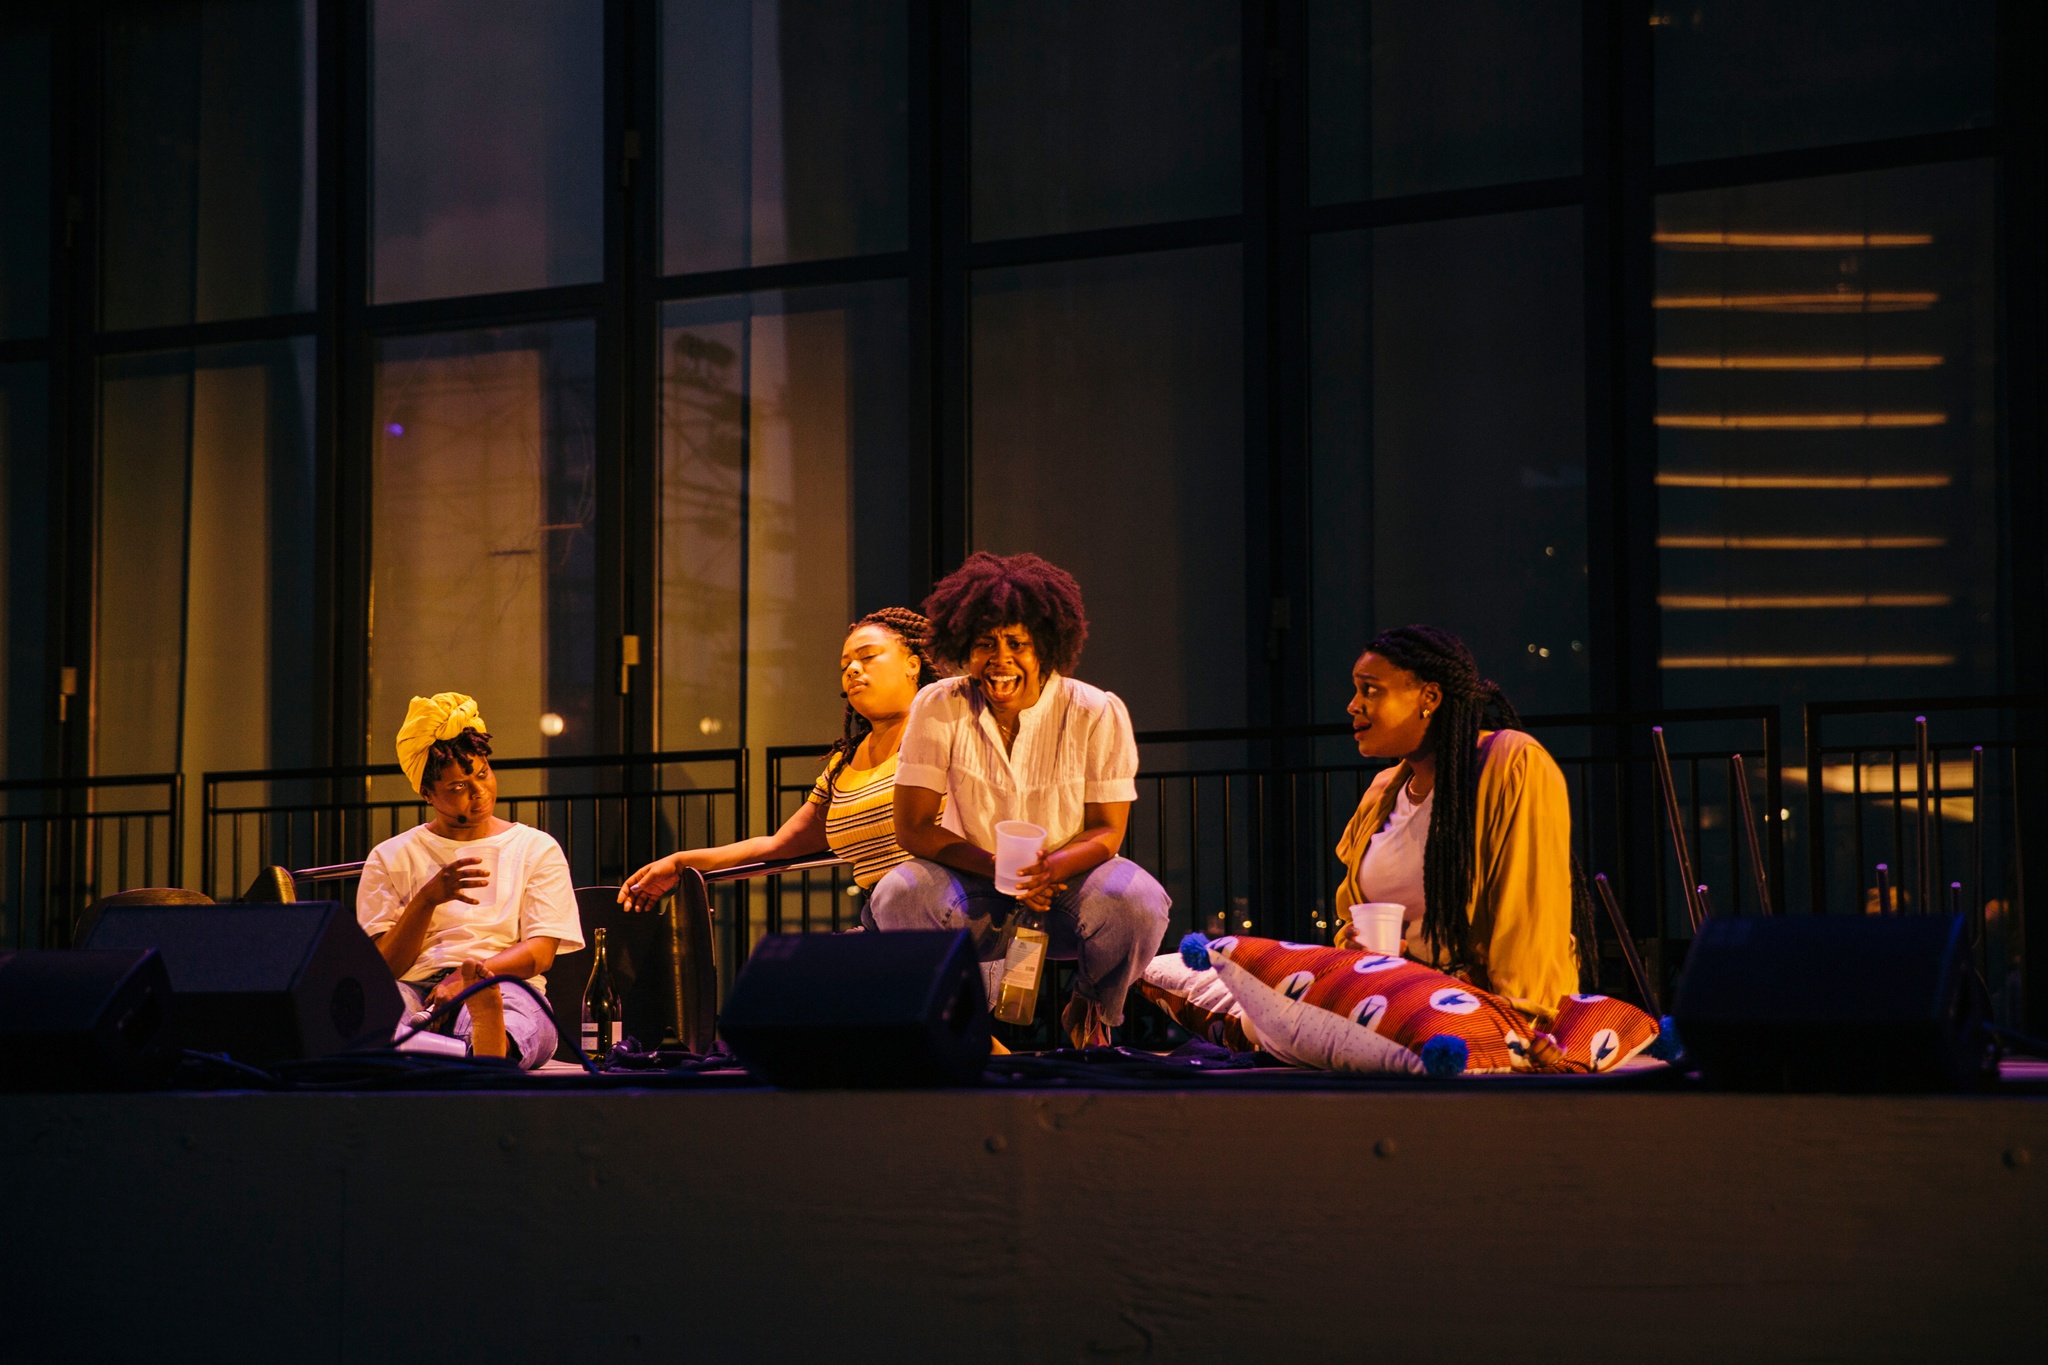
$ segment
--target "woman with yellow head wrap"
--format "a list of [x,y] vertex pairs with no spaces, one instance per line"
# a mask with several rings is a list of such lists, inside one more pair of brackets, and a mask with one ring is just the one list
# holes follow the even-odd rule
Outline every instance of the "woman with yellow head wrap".
[[398,760],[411,788],[424,794],[429,756],[437,744],[455,740],[466,731],[480,732],[485,743],[483,754],[488,755],[488,731],[474,698],[454,692],[442,692],[430,697],[413,696],[396,738]]
[[[490,975],[530,979],[538,990],[557,953],[582,947],[580,919],[567,862],[554,838],[540,830],[496,817],[497,780],[490,763],[490,736],[473,697],[446,692],[412,699],[395,743],[405,778],[432,808],[432,819],[376,846],[365,864],[357,896],[358,921],[378,946],[414,1013],[452,1000],[467,986]],[[513,1055],[529,1070],[550,1059],[557,1045],[555,1026],[545,1010],[524,991],[488,989],[473,997],[457,1017],[454,1031],[482,1055]]]

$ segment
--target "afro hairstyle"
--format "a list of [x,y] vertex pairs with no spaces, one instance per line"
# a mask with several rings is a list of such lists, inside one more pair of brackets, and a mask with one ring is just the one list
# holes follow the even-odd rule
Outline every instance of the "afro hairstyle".
[[1070,574],[1031,552],[1002,556],[984,551],[971,554],[958,569],[941,580],[923,602],[923,614],[931,620],[933,652],[942,663],[964,669],[976,638],[1006,625],[1024,626],[1045,669],[1068,675],[1078,662],[1088,631],[1080,587]]

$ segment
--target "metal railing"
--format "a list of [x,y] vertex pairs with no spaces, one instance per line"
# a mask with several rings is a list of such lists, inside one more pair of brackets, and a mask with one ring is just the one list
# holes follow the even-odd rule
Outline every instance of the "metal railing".
[[[543,829],[560,841],[577,885],[614,884],[646,862],[676,849],[728,842],[746,835],[747,804],[745,750],[717,749],[620,756],[571,756],[492,760],[500,785],[498,815]],[[338,768],[209,772],[203,777],[201,889],[220,900],[236,896],[269,864],[300,868],[361,860],[375,844],[429,818],[430,810],[416,795],[403,794],[399,769],[394,764]],[[331,884],[336,898],[352,898],[353,883]],[[378,780],[396,778],[383,796],[375,794]]]
[[135,887],[181,884],[183,776],[174,773],[131,776],[0,781],[0,947],[69,947],[80,917],[98,897]]
[[[1340,907],[1329,901],[1343,874],[1334,846],[1382,762],[1316,759],[1316,741],[1351,740],[1348,724],[1275,729],[1206,729],[1140,732],[1139,800],[1133,808],[1123,851],[1165,885],[1176,906],[1169,941],[1189,930],[1250,932],[1302,941],[1327,941]],[[1533,716],[1524,719],[1563,769],[1572,804],[1575,847],[1587,874],[1605,870],[1623,894],[1634,935],[1653,943],[1652,957],[1661,964],[1672,957],[1653,945],[1689,934],[1666,829],[1656,806],[1650,726],[1662,725],[1681,739],[1668,750],[1691,862],[1726,914],[1754,911],[1758,881],[1770,888],[1774,906],[1784,906],[1782,748],[1777,707],[1743,707]],[[843,868],[768,878],[764,932],[837,930],[857,918]],[[809,793],[827,746],[783,746],[768,751],[769,822],[786,819]],[[1746,853],[1730,758],[1738,755],[1760,816],[1761,870]]]
[[[1563,769],[1572,807],[1574,848],[1585,873],[1605,872],[1621,895],[1625,918],[1660,984],[1668,984],[1691,928],[1655,770],[1651,726],[1663,727],[1685,855],[1721,915],[1755,913],[1761,891],[1780,912],[1787,907],[1786,826],[1800,812],[1811,910],[1870,908],[1875,863],[1889,864],[1897,908],[1943,904],[1959,881],[1996,994],[2001,963],[2017,964],[2024,892],[2020,795],[2048,735],[2048,698],[1995,697],[1815,704],[1806,709],[1807,762],[1787,769],[1776,706],[1530,716],[1525,721]],[[1355,758],[1347,726],[1140,732],[1141,772],[1125,852],[1165,884],[1177,907],[1172,932],[1238,930],[1301,940],[1326,940],[1337,914],[1335,843],[1379,765]],[[747,753],[729,748],[648,755],[500,760],[501,810],[561,838],[579,884],[608,884],[661,853],[743,838],[750,823]],[[177,881],[175,775],[62,784],[12,782],[3,824],[9,941],[23,941],[25,903],[36,941],[59,941],[94,893],[151,880]],[[232,897],[268,862],[300,867],[355,859],[428,813],[393,783],[394,767],[207,773],[204,784],[201,889]],[[847,869],[830,865],[713,883],[720,976],[728,982],[761,932],[842,930],[858,920]],[[770,748],[760,816],[773,828],[808,795],[826,745]],[[110,789],[155,786],[173,795],[146,808],[106,810]],[[1750,852],[1738,781],[1757,820],[1758,847]],[[1617,964],[1610,923],[1598,921],[1595,946]],[[1911,718],[1925,715],[1931,724],[1924,762]]]
[[1813,815],[1809,832],[1809,907],[1815,912],[1889,913],[1958,912],[1967,916],[1977,963],[2000,1017],[2016,1025],[2022,1017],[2028,817],[2020,797],[2039,783],[2048,751],[2048,694],[1996,695],[1808,704],[1804,709],[1807,759],[1802,777]]

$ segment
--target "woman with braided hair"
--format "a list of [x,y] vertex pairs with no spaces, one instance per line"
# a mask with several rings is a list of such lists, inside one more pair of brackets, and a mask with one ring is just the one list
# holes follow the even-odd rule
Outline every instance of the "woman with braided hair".
[[1496,684],[1481,677],[1472,655],[1457,635],[1419,624],[1381,632],[1368,644],[1352,670],[1355,694],[1348,708],[1360,755],[1400,760],[1371,783],[1336,848],[1348,872],[1338,892],[1338,946],[1354,946],[1345,908],[1366,901],[1405,905],[1404,934],[1407,955],[1460,974],[1545,1024],[1578,984],[1569,797],[1561,770],[1543,747],[1519,727],[1519,717]]
[[855,883],[870,891],[886,872],[910,858],[896,842],[893,825],[893,799],[899,749],[910,704],[920,688],[940,678],[932,658],[930,622],[914,611],[894,606],[873,612],[853,623],[841,649],[840,682],[847,703],[843,733],[828,755],[824,770],[806,801],[774,834],[711,848],[679,851],[644,866],[621,887],[618,900],[630,910],[651,910],[674,889],[683,868],[711,871],[747,863],[822,853],[828,848],[852,865]]

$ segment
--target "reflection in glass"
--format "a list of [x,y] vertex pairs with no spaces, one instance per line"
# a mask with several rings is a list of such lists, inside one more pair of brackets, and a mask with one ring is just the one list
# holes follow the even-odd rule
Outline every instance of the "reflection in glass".
[[50,182],[50,41],[47,21],[10,11],[0,12],[0,184],[9,188],[0,198],[0,340],[45,335],[49,325],[48,265]]
[[313,1],[205,0],[189,4],[133,3],[111,6],[106,19],[103,154],[104,325],[114,330],[306,311],[313,307],[315,158],[315,18]]
[[1311,202],[1330,203],[1576,174],[1581,156],[1581,6],[1570,0],[1313,0],[1309,13]]
[[1037,552],[1075,574],[1086,597],[1092,630],[1078,674],[1123,696],[1139,730],[1245,723],[1245,587],[1240,248],[1220,246],[1137,256],[979,272],[972,285],[973,546],[1002,553]]
[[907,6],[903,0],[667,0],[663,7],[663,271],[673,274],[900,250],[905,247],[907,212]]
[[1573,207],[1329,235],[1315,240],[1312,257],[1312,495],[1316,716],[1336,720],[1350,695],[1348,673],[1361,646],[1378,629],[1425,621],[1457,632],[1519,708],[1529,713],[1583,710],[1587,701],[1583,315],[1580,211]]
[[1812,0],[1659,0],[1654,13],[1656,158],[1674,162],[1985,126],[1993,122],[1995,0],[1868,0],[1849,6]]
[[51,681],[46,658],[51,507],[48,501],[48,371],[42,363],[0,365],[0,778],[40,777],[44,758],[45,716]]
[[[594,324],[566,323],[386,340],[379,345],[374,392],[373,547],[369,754],[374,762],[391,762],[391,745],[412,696],[453,690],[477,697],[501,758],[588,753],[595,745],[595,573]],[[542,716],[560,717],[560,731],[544,733]]]
[[849,620],[884,605],[913,605],[907,539],[907,383],[903,344],[907,329],[905,286],[892,282],[681,302],[667,305],[663,318],[663,425],[660,521],[659,746],[666,749],[823,743],[838,736],[844,714],[836,683],[837,652]]
[[1085,0],[975,0],[971,12],[971,233],[982,240],[1238,213],[1240,207],[1241,7],[1230,0],[1176,0],[1169,23],[1152,6],[1091,4]]
[[1663,658],[1666,699],[1687,704],[1996,690],[1997,537],[1990,167],[1979,161],[1664,197],[1657,204],[1656,354]]
[[376,0],[373,15],[374,180],[372,206],[374,303],[587,283],[602,275],[603,97],[603,6],[594,0],[496,0],[487,7],[455,0]]
[[[94,771],[104,774],[241,769],[316,763],[323,748],[316,721],[312,443],[313,345],[300,340],[119,357],[102,367],[97,644],[92,692]],[[186,786],[185,867],[199,869],[201,783]]]

